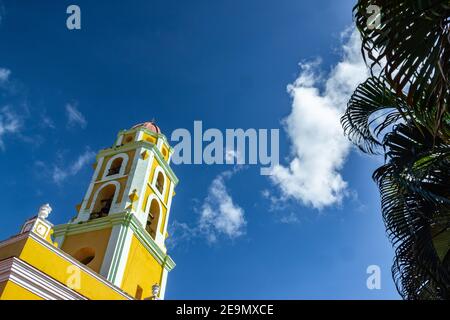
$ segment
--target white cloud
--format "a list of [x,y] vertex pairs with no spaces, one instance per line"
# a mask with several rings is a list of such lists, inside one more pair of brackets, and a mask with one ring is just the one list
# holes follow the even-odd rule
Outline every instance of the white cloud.
[[6,106],[0,109],[0,149],[5,149],[4,140],[4,135],[10,134],[19,133],[22,126],[22,120],[17,114],[13,112],[9,106]]
[[71,127],[78,125],[82,128],[85,128],[87,124],[87,121],[82,113],[77,109],[76,105],[68,103],[67,105],[66,103],[66,113],[68,120],[68,126]]
[[293,100],[291,113],[284,121],[284,125],[292,144],[293,158],[288,166],[277,165],[274,169],[271,179],[281,190],[283,198],[289,198],[299,200],[305,205],[318,209],[335,204],[340,203],[347,193],[347,184],[343,179],[340,172],[349,153],[350,144],[344,135],[340,122],[340,118],[344,112],[348,100],[356,87],[368,77],[368,72],[361,55],[361,45],[359,34],[355,29],[342,34],[346,41],[342,46],[343,56],[341,60],[324,79],[320,74],[320,60],[305,64],[301,64],[302,71],[294,83],[288,86],[288,90]]
[[64,181],[68,177],[76,175],[83,167],[91,162],[95,158],[95,153],[89,150],[87,150],[77,158],[75,162],[71,163],[67,168],[60,167],[55,165],[53,169],[52,175],[52,179],[55,183],[59,184]]
[[202,233],[205,234],[209,242],[216,242],[218,235],[224,235],[229,238],[236,238],[244,234],[246,230],[244,230],[246,223],[244,215],[244,210],[234,202],[225,185],[225,180],[231,177],[237,170],[232,171],[226,171],[218,175],[212,182],[208,190],[208,194],[203,203],[201,209],[201,213],[199,223],[199,228]]
[[223,172],[214,178],[209,187],[207,196],[204,199],[198,211],[200,215],[196,224],[190,224],[174,221],[171,226],[171,234],[174,234],[169,240],[169,247],[179,243],[185,243],[197,237],[206,239],[209,243],[216,243],[222,236],[232,240],[245,234],[246,221],[244,209],[237,205],[228,191],[225,184],[226,180],[230,179],[233,175],[244,168],[244,166],[235,166],[234,169]]
[[291,213],[282,216],[279,221],[282,223],[287,224],[292,224],[299,223],[300,221],[297,214],[293,212],[289,212]]
[[194,237],[199,235],[198,232],[198,228],[194,226],[194,227],[186,223],[174,220],[170,226],[169,231],[170,236],[166,242],[166,247],[171,248],[177,247],[182,244],[186,244],[190,242]]
[[8,81],[9,77],[11,73],[12,72],[8,69],[2,68],[0,66],[0,84],[2,84]]

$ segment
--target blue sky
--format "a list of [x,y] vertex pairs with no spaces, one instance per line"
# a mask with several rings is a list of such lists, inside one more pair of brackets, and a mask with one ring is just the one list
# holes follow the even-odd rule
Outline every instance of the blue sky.
[[[344,108],[341,101],[348,89],[335,84],[342,80],[352,84],[360,67],[351,48],[352,1],[343,0],[297,1],[288,0],[274,1],[133,1],[127,5],[120,1],[4,1],[0,2],[0,158],[2,217],[0,239],[16,233],[24,220],[33,215],[41,204],[48,202],[54,207],[50,219],[55,224],[67,222],[75,213],[75,205],[81,201],[92,173],[93,154],[113,143],[118,131],[154,117],[168,138],[177,127],[192,130],[194,120],[202,120],[204,128],[280,128],[280,171],[272,178],[260,175],[258,166],[247,167],[226,178],[226,172],[237,169],[229,165],[180,165],[172,167],[180,179],[171,212],[172,234],[170,253],[178,265],[169,276],[166,299],[270,298],[277,299],[399,299],[390,275],[393,252],[385,234],[380,212],[377,188],[371,179],[372,171],[382,162],[361,154],[346,144],[332,130],[323,136],[317,133],[329,128],[325,119],[316,125],[317,109],[332,118]],[[217,191],[244,220],[228,232],[202,220],[205,205],[218,205]],[[79,4],[82,14],[82,30],[70,31],[66,28],[66,7],[71,4]],[[375,264],[381,267],[381,290],[368,290],[366,268]],[[296,186],[322,176],[326,178],[341,178],[344,183],[329,190],[308,185]],[[294,159],[300,160],[299,172],[288,168]],[[320,162],[314,150],[324,150],[325,163]],[[302,164],[312,166],[306,180]],[[325,175],[319,164],[329,169],[331,176]],[[211,233],[217,237],[213,243],[207,239]]]

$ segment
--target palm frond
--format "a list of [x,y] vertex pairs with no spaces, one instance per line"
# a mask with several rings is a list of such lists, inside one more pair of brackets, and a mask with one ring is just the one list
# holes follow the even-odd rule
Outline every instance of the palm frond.
[[345,114],[341,118],[341,122],[345,133],[352,142],[364,152],[369,153],[378,153],[382,144],[380,137],[381,133],[387,128],[402,119],[406,120],[402,111],[406,109],[402,100],[397,97],[382,78],[375,77],[371,77],[358,86],[348,103]]
[[[434,134],[442,136],[442,130],[448,130],[448,128],[442,129],[444,115],[448,113],[448,107],[450,96],[450,7],[449,0],[359,0],[354,9],[356,24],[362,36],[362,52],[370,67],[382,66],[382,74],[399,95],[406,94],[406,101],[409,107],[425,116],[431,117],[429,122],[431,126],[426,128]],[[381,11],[381,24],[374,28],[367,23],[369,16],[367,10],[370,5],[377,5]],[[435,107],[433,111],[428,109],[430,105]]]
[[[447,260],[439,258],[441,255],[434,244],[434,239],[443,232],[446,237],[450,237],[450,186],[448,182],[450,178],[450,147],[439,140],[433,145],[434,138],[429,132],[407,124],[399,124],[392,132],[386,135],[383,144],[386,149],[387,163],[375,171],[373,176],[379,186],[383,216],[388,234],[395,248],[396,255],[392,271],[398,290],[405,299],[450,299],[450,266]],[[448,245],[446,250],[450,249],[450,238],[446,238]]]

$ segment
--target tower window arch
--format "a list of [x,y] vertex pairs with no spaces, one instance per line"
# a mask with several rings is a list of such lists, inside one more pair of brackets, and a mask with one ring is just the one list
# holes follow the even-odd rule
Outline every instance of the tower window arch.
[[129,159],[128,155],[126,153],[122,153],[114,156],[110,158],[106,165],[105,170],[103,174],[103,179],[114,176],[119,175],[121,176],[125,174],[125,170]]
[[156,181],[156,187],[160,193],[160,194],[164,194],[163,193],[164,188],[165,180],[164,176],[162,172],[158,172],[158,173]]
[[159,165],[155,170],[153,180],[153,185],[157,190],[160,196],[163,196],[165,192],[167,183],[167,178],[163,170]]
[[94,200],[95,202],[92,211],[90,219],[94,219],[106,216],[109,214],[112,205],[116,194],[117,188],[116,184],[111,183],[104,186],[98,191],[97,195]]
[[160,204],[156,198],[153,198],[150,203],[148,211],[146,227],[146,230],[150,235],[153,239],[155,239],[158,226],[159,218],[161,210]]
[[118,174],[123,163],[123,158],[119,157],[120,158],[116,158],[112,163],[109,169],[107,174],[108,176]]

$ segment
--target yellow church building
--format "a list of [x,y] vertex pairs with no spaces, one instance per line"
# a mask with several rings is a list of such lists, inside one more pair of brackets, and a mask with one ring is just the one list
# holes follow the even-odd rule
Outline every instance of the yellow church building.
[[53,226],[48,219],[51,209],[48,204],[41,206],[37,215],[25,222],[18,234],[0,242],[0,299],[84,300],[109,299],[127,300],[164,299],[168,274],[176,265],[167,252],[165,241],[168,236],[167,228],[172,200],[178,179],[170,167],[170,162],[173,150],[155,122],[146,122],[119,132],[113,147],[101,150],[97,155],[94,172],[83,200],[77,207],[77,215],[66,224]]

